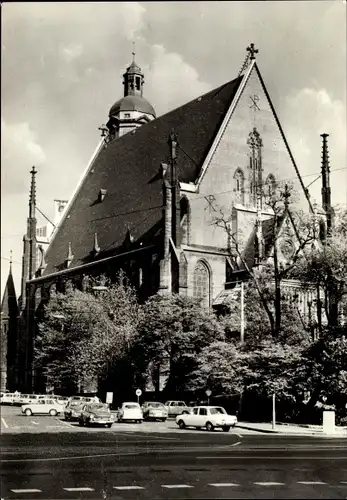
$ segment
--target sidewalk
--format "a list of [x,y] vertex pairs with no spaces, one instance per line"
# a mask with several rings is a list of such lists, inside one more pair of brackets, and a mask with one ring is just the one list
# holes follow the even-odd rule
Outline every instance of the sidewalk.
[[282,434],[287,435],[308,435],[336,437],[343,437],[347,438],[347,427],[335,427],[335,433],[330,433],[328,434],[323,432],[323,427],[316,425],[307,425],[280,423],[276,423],[275,428],[273,428],[272,423],[267,422],[265,423],[238,422],[236,427],[259,432],[268,433]]

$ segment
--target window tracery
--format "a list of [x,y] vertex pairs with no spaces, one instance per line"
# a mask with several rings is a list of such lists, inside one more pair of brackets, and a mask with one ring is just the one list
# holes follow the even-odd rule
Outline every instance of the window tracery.
[[244,204],[244,175],[242,170],[238,168],[235,173],[234,175],[235,183],[235,189],[234,187],[235,195],[235,202],[238,203]]
[[193,297],[201,299],[201,305],[204,307],[210,307],[210,274],[209,270],[207,266],[203,261],[199,261],[196,265],[194,270],[193,281]]

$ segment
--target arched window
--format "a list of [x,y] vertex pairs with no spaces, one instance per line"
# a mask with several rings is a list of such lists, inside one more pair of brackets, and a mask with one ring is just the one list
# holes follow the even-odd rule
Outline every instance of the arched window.
[[272,196],[275,194],[276,186],[276,182],[275,178],[273,174],[269,174],[266,180],[265,187],[265,196]]
[[244,204],[244,175],[242,170],[238,168],[235,173],[234,176],[234,180],[235,188],[234,186],[235,196],[235,202],[238,203]]
[[181,244],[189,244],[190,240],[190,207],[188,199],[184,196],[180,201],[180,225],[181,231],[180,238]]
[[199,261],[196,266],[194,270],[193,281],[193,297],[201,299],[201,305],[204,307],[210,307],[210,274],[209,270],[207,266],[203,261]]

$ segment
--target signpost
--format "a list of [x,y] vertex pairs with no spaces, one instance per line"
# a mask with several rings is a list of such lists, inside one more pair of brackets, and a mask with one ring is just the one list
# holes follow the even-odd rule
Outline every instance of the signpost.
[[135,393],[137,397],[137,403],[139,403],[139,397],[141,396],[142,392],[142,390],[140,389],[136,389],[136,392]]
[[209,389],[208,388],[205,392],[206,395],[208,399],[208,407],[210,403],[210,397],[212,393],[213,392]]

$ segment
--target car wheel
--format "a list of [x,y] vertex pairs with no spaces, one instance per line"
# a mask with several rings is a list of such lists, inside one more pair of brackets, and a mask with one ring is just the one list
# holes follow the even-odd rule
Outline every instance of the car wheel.
[[179,420],[178,424],[180,429],[184,429],[186,426],[183,420]]
[[138,420],[138,423],[141,424],[142,424],[143,420]]
[[224,432],[229,432],[230,428],[230,426],[223,426],[222,429]]
[[25,415],[27,416],[31,416],[32,414],[32,412],[28,407],[25,411]]
[[164,422],[166,421],[166,418],[163,418],[161,419],[163,423]]
[[210,432],[214,431],[214,427],[212,423],[211,422],[207,422],[206,425],[206,430]]
[[55,409],[51,409],[49,412],[50,416],[56,416],[57,415],[57,411]]
[[120,417],[118,417],[118,423],[121,423],[122,422],[122,418]]
[[111,423],[105,425],[109,428],[111,428],[113,424]]
[[82,419],[79,419],[79,424],[80,426],[84,426],[84,423]]

